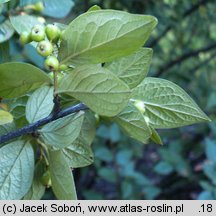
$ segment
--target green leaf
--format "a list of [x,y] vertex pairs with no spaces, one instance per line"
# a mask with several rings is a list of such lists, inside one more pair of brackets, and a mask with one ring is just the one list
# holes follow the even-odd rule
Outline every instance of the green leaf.
[[33,123],[39,120],[48,116],[52,111],[54,106],[53,99],[54,98],[53,95],[54,90],[53,87],[48,86],[44,86],[39,89],[36,90],[30,97],[27,103],[26,108],[26,117],[29,122],[29,123]]
[[4,146],[0,150],[0,171],[1,169],[0,178],[0,200],[15,200],[20,199],[27,193],[31,186],[33,178],[34,172],[34,152],[32,147],[29,142],[21,141],[16,141]]
[[66,148],[65,148],[62,150],[66,159],[67,159],[69,166],[73,168],[78,168],[87,166],[93,163],[93,153],[91,149],[91,146],[84,142],[82,138],[77,138],[71,145]]
[[41,179],[43,175],[47,170],[47,166],[45,161],[44,159],[40,159],[35,166],[34,175],[34,179],[32,183],[31,187],[28,192],[23,198],[25,200],[40,200],[43,196],[45,192],[45,186],[42,184]]
[[12,62],[13,63],[8,63],[0,64],[0,96],[4,98],[13,98],[21,96],[32,90],[33,90],[41,86],[46,83],[50,83],[52,82],[48,75],[47,75],[41,70],[40,69],[29,64],[24,63]]
[[155,78],[146,78],[140,85],[133,89],[132,96],[133,99],[141,100],[145,103],[146,110],[144,114],[149,120],[150,125],[154,128],[173,128],[192,124],[204,121],[209,121],[209,119],[201,110],[197,105],[189,96],[185,91],[175,84],[169,81],[163,79]]
[[62,152],[60,150],[58,151],[50,151],[49,154],[50,169],[52,185],[52,188],[57,198],[61,200],[76,200],[77,198],[76,192],[72,171],[67,163],[67,162]]
[[68,26],[63,35],[59,55],[60,63],[71,64],[96,63],[101,63],[111,61],[117,58],[129,55],[135,51],[145,43],[157,23],[157,19],[151,16],[128,14],[130,13],[113,10],[95,10],[97,11],[88,12],[78,17]]
[[96,121],[94,115],[91,111],[85,111],[85,114],[82,126],[80,133],[80,136],[79,137],[83,139],[83,140],[87,145],[91,145],[95,137],[96,131]]
[[80,133],[77,139],[69,146],[68,147],[63,149],[62,151],[64,155],[68,162],[69,166],[73,168],[84,167],[89,165],[93,163],[93,153],[91,149],[91,143],[92,143],[95,136],[96,131],[95,120],[94,116],[89,112],[86,112]]
[[19,127],[21,125],[16,121],[19,120],[21,118],[25,119],[25,126],[28,122],[26,121],[25,114],[25,110],[28,98],[28,96],[23,96],[21,97],[7,100],[7,104],[9,108],[10,113],[14,116],[14,121],[15,121],[17,125],[15,126]]
[[120,125],[120,126],[130,137],[135,139],[143,143],[147,143],[146,142],[151,136],[151,131],[146,122],[143,115],[142,114],[132,103],[129,103],[127,107],[119,114],[114,118],[114,121]]
[[152,49],[146,48],[140,48],[138,51],[130,55],[116,60],[110,63],[105,64],[106,69],[107,68],[122,80],[126,83],[127,83],[130,88],[133,88],[140,84],[146,76],[148,72],[152,57],[152,53],[153,53]]
[[41,129],[39,131],[41,137],[46,144],[55,147],[59,149],[64,148],[68,146],[74,142],[78,137],[79,136],[84,117],[84,113],[85,112],[81,111],[78,113],[72,114],[70,115],[52,122],[46,125]]
[[8,20],[4,21],[4,22],[0,24],[0,43],[2,43],[8,40],[12,37],[14,33],[14,29],[9,20]]
[[33,26],[35,26],[37,24],[43,24],[40,21],[40,19],[38,17],[25,14],[21,15],[15,16],[10,16],[10,20],[12,25],[16,31],[20,34],[25,31],[28,32],[30,32]]
[[151,127],[152,135],[151,136],[151,140],[157,144],[163,145],[163,142],[160,137],[158,133],[155,129]]
[[71,0],[60,0],[62,1],[56,0],[46,0],[45,2],[44,0],[45,8],[43,12],[42,12],[44,15],[56,18],[64,18],[71,10],[74,5],[74,2]]
[[22,198],[25,200],[40,200],[43,196],[45,192],[45,188],[41,182],[37,179],[34,179],[31,187],[27,194]]
[[124,82],[120,80],[113,74],[110,71],[99,66],[92,65],[86,66],[77,67],[73,72],[68,75],[64,77],[59,86],[59,93],[66,93],[85,103],[92,110],[100,115],[107,116],[113,116],[117,114],[127,105],[129,98],[130,94],[130,90],[128,86]]
[[0,125],[8,124],[9,123],[13,122],[13,117],[9,112],[2,110],[0,110]]

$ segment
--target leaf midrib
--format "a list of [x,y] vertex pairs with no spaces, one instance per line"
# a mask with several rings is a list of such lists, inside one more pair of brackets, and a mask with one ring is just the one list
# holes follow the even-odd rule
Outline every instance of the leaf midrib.
[[16,158],[12,166],[11,165],[11,169],[9,170],[8,174],[5,178],[2,185],[1,184],[0,190],[0,192],[3,187],[6,181],[10,175],[10,174],[14,168],[15,165],[21,154],[23,150],[26,145],[27,142],[26,141],[23,145],[23,146],[19,152],[19,153]]
[[130,33],[143,27],[144,26],[148,25],[153,22],[155,21],[153,20],[151,21],[150,21],[142,25],[138,28],[133,29],[132,31],[128,31],[121,35],[122,36],[117,37],[105,42],[101,43],[98,44],[94,46],[87,49],[82,50],[81,52],[75,53],[71,55],[70,55],[62,60],[61,63],[62,64],[70,60],[71,59],[77,57],[75,56],[80,56],[82,54],[86,52],[88,52],[97,48],[104,45],[109,43],[115,40],[121,39],[123,37],[129,33]]
[[160,104],[149,103],[151,102],[145,102],[144,100],[144,104],[147,105],[155,107],[159,107],[159,108],[168,110],[173,112],[180,113],[185,115],[194,117],[205,120],[209,120],[210,119],[201,116],[193,115],[192,113],[188,113],[178,110],[174,109],[159,105]]

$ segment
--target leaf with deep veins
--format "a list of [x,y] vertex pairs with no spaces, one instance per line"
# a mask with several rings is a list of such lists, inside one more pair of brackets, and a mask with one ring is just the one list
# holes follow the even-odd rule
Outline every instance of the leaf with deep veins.
[[112,73],[108,70],[99,66],[91,65],[87,65],[76,68],[68,75],[64,77],[59,86],[59,93],[65,93],[70,95],[83,102],[91,109],[95,112],[101,115],[106,116],[114,116],[121,112],[123,108],[127,105],[130,95],[130,90],[128,86],[122,81]]
[[74,142],[78,137],[79,136],[83,121],[84,117],[84,113],[85,112],[81,111],[78,113],[74,113],[69,116],[64,117],[47,124],[43,128],[38,131],[41,135],[41,137],[46,144],[57,148],[59,149],[64,148],[68,146]]
[[53,87],[49,86],[44,86],[34,92],[30,97],[27,103],[26,108],[26,117],[29,122],[29,123],[33,123],[41,119],[46,117],[50,114],[53,109],[54,105],[53,100]]
[[61,150],[55,151],[51,151],[50,149],[49,153],[50,171],[51,176],[52,188],[56,196],[59,200],[76,200],[77,198],[75,186],[72,172]]
[[198,106],[190,97],[185,91],[175,84],[169,81],[163,79],[155,78],[146,78],[140,85],[133,89],[132,96],[133,99],[141,100],[144,102],[146,109],[145,116],[149,118],[150,124],[155,128],[173,128],[192,124],[204,121],[209,121],[209,119],[202,111]]
[[29,142],[21,141],[16,141],[2,147],[0,150],[0,168],[1,172],[0,179],[0,200],[15,200],[20,199],[27,193],[31,186],[33,178],[34,172],[34,152],[32,147]]
[[145,43],[157,23],[157,19],[153,16],[141,15],[137,15],[115,10],[95,10],[97,11],[88,12],[78,17],[74,20],[71,23],[66,29],[62,37],[62,41],[59,54],[59,58],[62,64],[70,64],[79,65],[85,63],[101,63],[111,61],[117,58],[129,55],[135,51]]
[[147,75],[150,65],[152,57],[152,53],[153,53],[152,49],[146,48],[140,48],[138,51],[128,56],[123,57],[116,60],[112,62],[105,64],[105,67],[115,74],[117,76],[126,83],[127,83],[130,88],[133,88],[140,84]]
[[114,118],[114,121],[118,123],[123,130],[131,137],[143,143],[147,143],[146,142],[151,136],[151,131],[145,120],[145,119],[141,112],[131,103],[130,102],[126,108],[119,114]]
[[21,96],[41,86],[46,83],[50,83],[52,82],[48,75],[44,72],[38,68],[32,65],[24,63],[12,62],[8,63],[0,64],[0,97],[7,98],[13,98]]

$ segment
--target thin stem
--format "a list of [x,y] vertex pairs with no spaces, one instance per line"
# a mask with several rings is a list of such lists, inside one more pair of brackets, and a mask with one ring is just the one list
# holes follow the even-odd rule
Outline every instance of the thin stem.
[[61,103],[58,93],[57,94],[58,88],[58,71],[53,71],[54,77],[54,101],[53,99],[54,105],[53,114],[55,115],[59,113],[61,109]]
[[58,86],[58,76],[57,75],[58,71],[53,71],[54,83],[54,98],[57,94]]
[[160,76],[166,71],[167,71],[176,65],[182,63],[190,58],[198,56],[201,53],[203,53],[211,51],[215,49],[216,49],[216,43],[212,44],[211,44],[206,47],[201,48],[196,50],[191,51],[187,53],[185,53],[172,60],[165,65],[160,68],[159,69],[155,74],[155,76]]

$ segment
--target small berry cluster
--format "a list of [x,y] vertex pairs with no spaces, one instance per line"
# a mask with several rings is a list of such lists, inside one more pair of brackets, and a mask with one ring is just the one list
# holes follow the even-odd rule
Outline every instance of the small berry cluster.
[[20,36],[20,41],[22,45],[29,43],[33,41],[38,43],[37,46],[37,51],[41,56],[46,57],[45,64],[45,68],[50,71],[66,70],[68,66],[63,65],[59,65],[59,61],[58,60],[53,54],[54,49],[54,45],[57,45],[61,37],[62,33],[61,31],[56,25],[52,24],[48,24],[47,26],[41,25],[37,24],[39,25],[36,25],[32,28],[30,33],[28,32],[23,32]]

